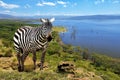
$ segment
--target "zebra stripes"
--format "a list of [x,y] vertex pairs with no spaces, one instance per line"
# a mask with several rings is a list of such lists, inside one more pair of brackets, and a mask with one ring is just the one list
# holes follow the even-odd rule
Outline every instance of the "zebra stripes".
[[52,23],[54,20],[54,18],[53,18],[49,20],[47,19],[40,19],[42,23],[42,26],[38,27],[25,26],[18,29],[15,33],[13,38],[14,42],[15,50],[17,51],[18,67],[18,71],[24,71],[24,62],[27,56],[30,52],[33,53],[33,58],[34,66],[34,70],[36,67],[36,51],[42,49],[43,51],[41,57],[41,64],[40,69],[43,69],[43,65],[46,51],[47,46],[49,41],[48,38],[52,39],[51,38],[51,35]]

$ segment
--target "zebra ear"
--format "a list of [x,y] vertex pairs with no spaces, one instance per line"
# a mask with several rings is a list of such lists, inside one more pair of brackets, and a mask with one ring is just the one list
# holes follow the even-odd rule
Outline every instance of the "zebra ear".
[[51,21],[49,22],[54,22],[55,20],[55,18],[53,18],[49,20]]
[[39,20],[44,23],[46,22],[46,20],[42,18]]

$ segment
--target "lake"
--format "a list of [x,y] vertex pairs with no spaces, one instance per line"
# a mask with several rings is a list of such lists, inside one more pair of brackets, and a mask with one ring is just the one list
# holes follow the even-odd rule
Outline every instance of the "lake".
[[120,57],[120,41],[119,43],[120,39],[120,20],[101,20],[103,21],[97,20],[56,20],[53,24],[57,26],[62,26],[66,27],[68,31],[65,33],[61,33],[60,36],[62,40],[65,44],[69,44],[77,46],[80,46],[82,48],[88,48],[90,52],[96,52],[108,55],[114,57]]
[[113,57],[120,57],[120,41],[119,43],[120,39],[120,20],[57,20],[52,24],[55,26],[64,26],[67,30],[68,31],[64,33],[60,33],[60,36],[63,42],[63,43],[68,44],[70,44],[76,46],[80,46],[82,48],[88,48],[90,52],[96,52],[101,54],[105,54]]

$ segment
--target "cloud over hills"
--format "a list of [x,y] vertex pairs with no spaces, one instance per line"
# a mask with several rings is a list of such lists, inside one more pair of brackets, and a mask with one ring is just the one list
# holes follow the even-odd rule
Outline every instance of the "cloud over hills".
[[19,8],[21,6],[14,4],[8,4],[0,0],[0,6],[7,9]]

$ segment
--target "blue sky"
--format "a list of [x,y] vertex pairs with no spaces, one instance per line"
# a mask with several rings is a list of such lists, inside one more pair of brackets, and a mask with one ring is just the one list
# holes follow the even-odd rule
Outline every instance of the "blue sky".
[[118,14],[116,15],[120,14],[120,0],[0,0],[0,13],[8,14],[12,15],[21,16],[26,16],[43,15],[97,15],[101,14],[99,15],[108,14]]

